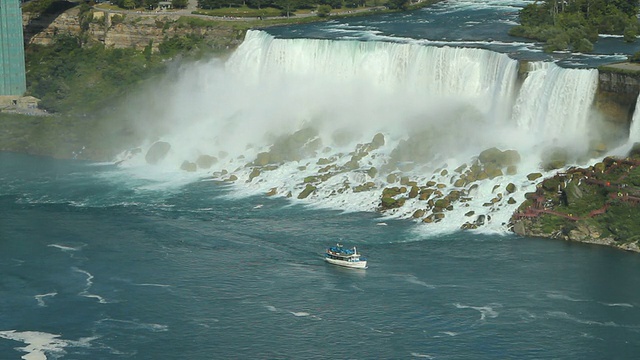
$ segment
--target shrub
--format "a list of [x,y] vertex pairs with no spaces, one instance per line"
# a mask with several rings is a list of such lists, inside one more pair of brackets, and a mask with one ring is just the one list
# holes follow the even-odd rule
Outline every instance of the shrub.
[[629,43],[634,42],[636,41],[637,33],[637,28],[634,26],[627,26],[624,31],[624,41]]
[[640,63],[640,51],[639,51],[635,53],[629,58],[630,63],[631,62]]
[[587,53],[593,51],[594,46],[593,45],[588,39],[584,38],[577,40],[573,45],[574,51],[580,52],[583,53]]
[[332,9],[331,6],[327,5],[320,5],[317,10],[317,15],[320,17],[325,17],[329,16]]

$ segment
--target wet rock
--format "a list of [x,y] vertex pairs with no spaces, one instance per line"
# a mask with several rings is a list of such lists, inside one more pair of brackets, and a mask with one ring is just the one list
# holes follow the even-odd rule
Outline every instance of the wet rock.
[[527,179],[531,181],[534,181],[543,176],[542,175],[541,173],[531,173],[527,175]]
[[357,186],[353,188],[353,192],[360,192],[369,191],[375,188],[375,183],[371,182],[367,182],[367,183],[360,185]]
[[258,168],[254,168],[250,174],[249,177],[248,181],[251,182],[254,178],[259,176],[261,173],[261,172]]
[[197,166],[202,169],[208,169],[216,163],[217,163],[218,159],[216,157],[208,155],[201,155],[197,158],[196,162]]
[[370,145],[370,150],[374,150],[384,146],[385,142],[385,139],[383,134],[381,133],[377,133],[374,137]]
[[171,145],[167,142],[160,141],[156,142],[150,147],[145,156],[145,159],[148,164],[154,165],[164,159],[171,148]]
[[197,170],[197,166],[196,163],[191,162],[187,161],[184,161],[181,165],[180,169],[189,172],[194,172]]
[[270,153],[266,152],[262,152],[258,154],[257,155],[256,159],[254,162],[255,165],[260,166],[264,166],[270,163],[271,162],[271,158]]
[[307,184],[305,188],[297,197],[299,199],[304,199],[308,197],[311,193],[315,192],[317,188],[314,186],[310,184]]

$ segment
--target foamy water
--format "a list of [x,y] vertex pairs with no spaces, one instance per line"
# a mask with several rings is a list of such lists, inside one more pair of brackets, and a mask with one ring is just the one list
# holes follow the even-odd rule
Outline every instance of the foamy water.
[[[588,159],[589,144],[594,142],[598,120],[590,113],[597,82],[597,70],[565,69],[551,63],[530,62],[528,75],[521,84],[517,78],[518,62],[505,55],[481,49],[423,46],[418,44],[301,39],[277,39],[263,31],[249,31],[244,42],[225,64],[217,60],[183,68],[177,83],[167,84],[163,116],[153,118],[156,126],[164,130],[160,140],[170,143],[171,149],[160,163],[154,166],[147,165],[144,158],[153,141],[142,144],[139,154],[123,154],[120,166],[134,176],[167,178],[164,184],[211,177],[230,184],[236,198],[269,193],[313,206],[351,211],[378,211],[383,188],[403,185],[397,182],[403,176],[423,187],[429,182],[437,183],[441,196],[458,191],[469,198],[446,211],[444,218],[419,229],[434,234],[456,231],[465,223],[480,223],[480,231],[499,233],[507,231],[510,216],[535,184],[526,176],[532,173],[551,174],[544,170],[544,156],[553,149],[561,148],[567,155],[567,166]],[[516,150],[520,157],[516,169],[491,179],[453,186],[464,172],[455,169],[470,167],[482,151],[495,147],[502,151]],[[410,197],[401,208],[383,212],[382,217],[410,219],[418,210],[426,213],[417,220],[434,214],[425,201]],[[217,161],[212,167],[191,173],[178,170],[185,161],[195,163],[200,155],[214,156]],[[278,149],[280,158],[267,166],[256,165],[259,154]],[[312,181],[315,190],[303,200],[297,199],[312,177],[321,177],[322,181]],[[364,150],[377,133],[384,137],[384,144],[375,149]],[[137,115],[142,123],[150,115],[143,112]],[[295,145],[293,139],[303,134],[307,137]],[[515,184],[515,190],[505,191],[508,184]],[[391,173],[396,181],[388,181]]]

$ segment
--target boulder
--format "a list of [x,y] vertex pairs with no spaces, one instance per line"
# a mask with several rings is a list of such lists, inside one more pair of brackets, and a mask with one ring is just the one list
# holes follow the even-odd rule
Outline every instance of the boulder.
[[409,198],[416,198],[418,196],[419,192],[420,189],[416,186],[412,186],[410,191],[409,194]]
[[197,166],[196,163],[191,162],[187,161],[184,161],[181,165],[180,169],[189,172],[194,172],[197,170]]
[[271,158],[270,153],[266,152],[262,152],[258,154],[255,161],[254,162],[255,165],[260,166],[264,166],[270,163],[271,162]]
[[171,148],[171,146],[169,143],[161,141],[157,141],[150,147],[145,156],[145,159],[148,164],[154,165],[164,159]]
[[527,175],[527,179],[531,181],[534,181],[543,176],[542,175],[541,173],[531,173]]
[[258,168],[254,168],[250,174],[249,177],[248,181],[251,182],[253,179],[261,174],[260,170]]
[[371,182],[367,182],[367,183],[360,185],[357,186],[353,188],[353,192],[357,193],[358,192],[370,191],[370,190],[375,188],[375,183]]
[[200,155],[196,161],[197,166],[200,168],[204,169],[208,169],[218,161],[216,157],[208,155]]
[[456,187],[464,187],[466,184],[465,180],[461,178],[455,181],[453,185]]
[[333,158],[322,158],[318,159],[317,164],[318,165],[327,165],[332,163],[336,161],[336,159],[332,157]]
[[371,143],[369,148],[370,150],[374,150],[379,148],[383,146],[385,143],[385,139],[383,134],[381,133],[377,133],[374,137]]
[[543,168],[548,171],[552,170],[559,169],[565,166],[568,160],[568,154],[566,149],[556,147],[548,150],[543,155]]
[[493,164],[500,168],[512,165],[519,163],[521,159],[519,153],[514,150],[510,150],[502,151],[494,147],[485,150],[478,156],[478,160],[484,164]]
[[307,184],[305,188],[297,197],[299,199],[304,199],[308,197],[311,193],[315,192],[316,188],[316,187],[310,184]]

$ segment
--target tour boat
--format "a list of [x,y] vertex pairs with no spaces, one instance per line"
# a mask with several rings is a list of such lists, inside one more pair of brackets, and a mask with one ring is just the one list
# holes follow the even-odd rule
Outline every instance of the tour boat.
[[325,261],[337,265],[351,268],[362,269],[367,269],[367,261],[365,258],[361,258],[361,255],[357,251],[356,247],[349,249],[338,243],[338,244],[327,249],[325,256]]

